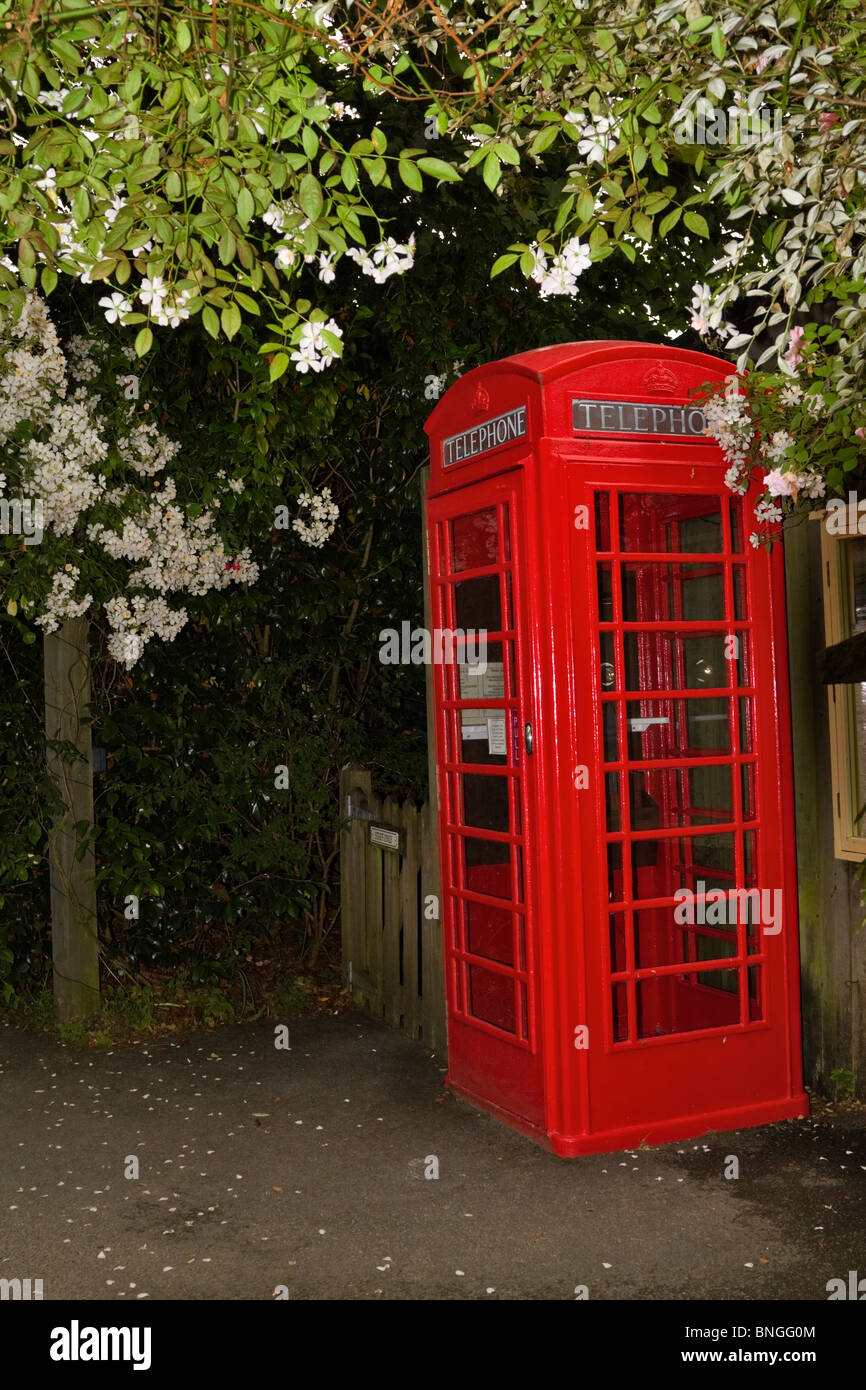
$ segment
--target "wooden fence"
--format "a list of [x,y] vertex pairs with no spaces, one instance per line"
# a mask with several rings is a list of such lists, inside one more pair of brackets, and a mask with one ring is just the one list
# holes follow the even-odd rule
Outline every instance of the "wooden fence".
[[341,773],[341,813],[346,823],[341,833],[341,916],[344,977],[357,1007],[424,1042],[432,1051],[444,1054],[446,1042],[440,879],[435,811],[427,803],[419,810],[412,804],[373,796],[370,772],[350,766]]

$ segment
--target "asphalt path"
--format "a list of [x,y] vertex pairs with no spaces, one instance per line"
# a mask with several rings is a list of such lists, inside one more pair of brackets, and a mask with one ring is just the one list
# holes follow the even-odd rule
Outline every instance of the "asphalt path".
[[[192,1034],[188,1039],[85,1051],[9,1025],[0,1027],[0,1278],[42,1279],[43,1300],[492,1300],[572,1300],[582,1288],[592,1300],[826,1300],[828,1280],[866,1274],[866,1135],[862,1110],[608,1155],[561,1160],[443,1091],[444,1061],[404,1036],[354,1013],[305,1017],[289,1025],[289,1049],[276,1049],[273,1024],[259,1023]],[[731,1154],[739,1160],[739,1178],[725,1177]]]

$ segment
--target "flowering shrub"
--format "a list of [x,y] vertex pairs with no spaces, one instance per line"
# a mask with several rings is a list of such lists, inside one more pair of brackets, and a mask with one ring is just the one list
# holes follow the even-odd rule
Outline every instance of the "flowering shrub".
[[[179,502],[177,482],[164,471],[180,450],[150,419],[135,420],[137,406],[117,390],[117,365],[128,358],[109,344],[77,338],[67,359],[44,303],[35,295],[28,295],[19,318],[7,316],[0,326],[0,435],[5,473],[0,476],[0,494],[39,500],[45,537],[37,549],[10,538],[5,555],[7,612],[21,612],[46,633],[54,632],[66,620],[100,609],[109,623],[109,652],[126,667],[134,665],[153,636],[171,642],[187,621],[188,611],[167,601],[182,594],[197,596],[238,583],[254,583],[259,573],[247,547],[228,552],[214,520],[222,498],[244,484],[218,475],[210,508]],[[115,403],[93,392],[92,384],[103,377],[114,386]],[[13,570],[8,545],[16,545]]]
[[836,388],[837,361],[831,350],[838,337],[838,330],[812,324],[793,329],[776,373],[762,372],[754,376],[731,377],[704,400],[709,434],[718,441],[729,466],[725,481],[731,489],[744,494],[756,470],[761,472],[764,491],[755,508],[755,528],[750,535],[751,544],[771,543],[778,533],[778,523],[796,506],[822,499],[828,493],[842,494],[865,462],[866,406],[858,399],[839,395]]
[[303,517],[296,518],[291,525],[305,543],[313,548],[321,548],[334,531],[334,526],[339,514],[339,509],[332,499],[330,487],[325,487],[320,494],[303,493],[298,500],[299,507],[309,512],[309,522]]

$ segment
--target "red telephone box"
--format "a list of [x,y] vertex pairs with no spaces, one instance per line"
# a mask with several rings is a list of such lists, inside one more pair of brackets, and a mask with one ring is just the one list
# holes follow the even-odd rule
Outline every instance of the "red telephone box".
[[442,639],[434,680],[449,1046],[449,1086],[564,1157],[676,1139],[807,1114],[801,1074],[794,827],[782,555],[749,545],[755,494],[733,495],[724,484],[725,464],[693,395],[701,383],[730,376],[730,364],[701,352],[606,340],[553,346],[494,362],[462,377],[439,402],[425,426],[431,441],[428,523],[432,623]]

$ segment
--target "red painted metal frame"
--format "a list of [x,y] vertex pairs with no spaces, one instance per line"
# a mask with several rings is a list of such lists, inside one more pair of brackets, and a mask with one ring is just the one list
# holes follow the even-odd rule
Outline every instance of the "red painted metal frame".
[[[437,666],[434,679],[449,1029],[449,1086],[564,1157],[686,1137],[807,1113],[801,1074],[793,796],[781,545],[768,554],[747,545],[752,497],[745,498],[740,550],[734,553],[724,461],[712,440],[641,435],[575,434],[571,418],[572,398],[685,405],[701,382],[728,377],[731,365],[708,355],[652,345],[610,342],[561,345],[489,364],[456,382],[427,421],[432,460],[428,507],[433,624],[453,629],[455,583],[499,575],[501,598],[510,575],[514,613],[487,640],[514,644],[516,685],[506,676],[503,697],[461,702],[456,667]],[[683,934],[677,957],[674,928],[656,934],[662,959],[645,968],[635,961],[634,899],[628,897],[630,849],[695,868],[695,847],[718,833],[733,836],[735,886],[745,887],[745,835],[753,835],[756,887],[782,891],[782,931],[751,944],[746,925]],[[579,530],[577,508],[592,505],[596,491],[615,499],[621,494],[668,495],[681,512],[686,497],[719,497],[723,511],[722,545],[716,552],[619,551],[613,522],[609,550],[597,555],[594,530]],[[629,764],[623,632],[634,632],[640,681],[632,696],[643,712],[662,702],[676,721],[678,699],[728,700],[730,751],[692,749]],[[748,650],[741,688],[731,661],[718,687],[659,687],[664,633],[738,636]],[[448,547],[451,521],[493,507],[510,522],[510,557],[500,539],[495,562],[455,572]],[[661,567],[674,566],[668,591],[681,605],[684,565],[715,565],[723,574],[724,618],[684,620],[681,607],[660,619]],[[465,708],[501,709],[507,722],[507,761],[499,765],[462,763],[456,739]],[[467,839],[509,846],[511,903],[467,887],[462,846]],[[446,468],[443,441],[525,406],[525,436]],[[474,830],[464,824],[466,778],[504,777],[509,786],[507,831]],[[731,767],[731,809],[701,825],[690,823],[690,766]],[[470,907],[481,922],[511,913],[512,963],[473,954],[466,931]],[[602,706],[618,709],[620,763],[606,769],[619,775],[620,830],[607,826],[602,737]],[[607,844],[622,844],[623,960],[611,958]],[[658,1028],[703,1001],[705,1028],[646,1036],[637,1031],[637,993],[654,998]],[[467,991],[469,978],[488,980],[490,997],[515,998],[513,1016],[501,1002],[498,1024],[474,1018]],[[633,622],[622,619],[619,569],[624,560],[643,569],[642,609]],[[664,824],[636,830],[629,819],[631,770]],[[600,620],[597,591],[597,564],[610,565],[614,609],[611,621]],[[601,632],[613,643],[617,685],[609,693],[600,687]],[[752,752],[740,750],[737,700],[754,702]],[[733,567],[747,575],[745,616],[733,617]],[[751,766],[754,818],[743,818],[741,765]],[[626,1033],[615,1033],[612,985],[628,1000]],[[736,952],[697,961],[698,937]],[[761,999],[750,1004],[748,969],[761,968]],[[638,903],[673,912],[670,880],[665,893]],[[678,682],[684,679],[682,644],[669,639]],[[652,726],[642,749],[664,749]],[[515,859],[523,861],[523,897],[519,902]],[[528,755],[521,734],[528,723],[535,747]],[[686,787],[686,797],[677,811],[673,789]],[[589,786],[580,787],[579,767],[589,768]]]

